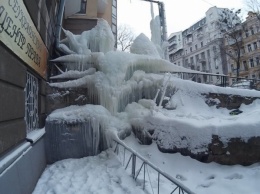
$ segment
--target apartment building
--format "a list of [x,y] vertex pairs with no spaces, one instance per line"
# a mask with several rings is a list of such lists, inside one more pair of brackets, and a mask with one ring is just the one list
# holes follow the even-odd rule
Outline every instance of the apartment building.
[[[256,14],[252,12],[249,12],[247,17],[245,21],[241,24],[240,30],[241,32],[241,36],[238,40],[241,46],[240,47],[240,56],[239,60],[240,62],[239,73],[239,77],[243,77],[249,79],[260,79],[260,40],[259,42],[260,36],[260,20],[258,19]],[[227,58],[228,66],[228,74],[230,77],[230,83],[232,83],[236,82],[237,72],[237,66],[236,62],[232,58],[228,56]],[[234,53],[237,57],[237,48],[234,41],[233,42],[227,39],[226,40],[226,45],[231,53],[231,54]]]
[[[218,26],[219,18],[223,8],[212,7],[206,12],[206,16],[185,30],[181,32],[172,33],[168,40],[169,44],[169,57],[171,62],[178,65],[188,68],[206,73],[216,74],[226,74],[228,73],[226,61],[226,57],[220,48],[220,44],[222,44],[223,40],[223,35],[221,31]],[[198,82],[215,84],[217,85],[219,81],[217,76],[213,77],[202,75],[196,78]],[[182,41],[182,45],[181,43],[177,41]]]

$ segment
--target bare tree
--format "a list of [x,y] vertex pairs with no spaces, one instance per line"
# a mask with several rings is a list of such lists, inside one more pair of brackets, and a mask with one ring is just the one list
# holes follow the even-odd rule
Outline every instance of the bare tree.
[[220,49],[221,53],[227,55],[229,59],[230,59],[235,62],[236,66],[236,76],[238,80],[240,67],[241,58],[243,50],[243,36],[245,29],[244,25],[243,25],[241,17],[239,15],[241,12],[241,10],[233,11],[235,10],[224,9],[220,15],[220,18],[218,22],[221,32],[224,33],[224,40],[226,44],[225,45],[223,41],[220,45]]
[[124,51],[128,51],[135,38],[135,36],[130,26],[126,25],[121,25],[118,27],[117,38],[117,45],[119,50]]
[[251,11],[257,14],[257,17],[259,21],[260,19],[260,0],[244,0],[247,7],[248,11]]

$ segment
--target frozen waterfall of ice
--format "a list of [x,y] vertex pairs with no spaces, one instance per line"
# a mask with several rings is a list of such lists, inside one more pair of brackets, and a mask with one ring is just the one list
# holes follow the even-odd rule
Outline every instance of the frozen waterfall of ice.
[[[67,54],[51,61],[55,64],[60,63],[66,71],[60,70],[61,74],[51,78],[56,80],[63,79],[72,79],[69,81],[50,83],[50,86],[60,88],[86,88],[88,92],[88,101],[94,104],[99,104],[110,112],[112,116],[118,115],[118,112],[124,111],[126,106],[133,102],[137,102],[141,99],[153,99],[157,96],[162,99],[166,89],[164,87],[165,83],[164,74],[168,72],[176,73],[180,72],[193,73],[199,73],[199,72],[181,67],[173,64],[166,60],[161,59],[156,49],[150,40],[142,34],[135,40],[131,48],[136,54],[117,51],[113,51],[114,41],[110,27],[105,20],[99,20],[96,27],[90,31],[84,32],[80,35],[75,35],[66,30],[66,37],[62,42],[67,51],[71,51]],[[101,121],[97,120],[96,126],[102,126]],[[73,116],[76,110],[68,113],[68,115]],[[90,106],[85,106],[83,109],[89,110]],[[170,86],[175,84],[169,83]]]
[[114,42],[115,44],[114,36],[107,21],[101,18],[97,20],[97,25],[92,29],[91,30],[82,32],[83,33],[79,35],[75,35],[68,31],[69,30],[64,30],[66,37],[65,39],[61,41],[61,45],[65,52],[70,54],[75,53],[79,54],[88,55],[92,52],[100,52],[105,53],[114,50]]
[[151,3],[151,19],[150,24],[151,36],[151,40],[152,42],[155,46],[161,58],[165,59],[169,59],[168,58],[165,54],[168,48],[169,44],[167,40],[162,40],[161,24],[160,17],[157,15],[158,16],[154,17],[153,3]]

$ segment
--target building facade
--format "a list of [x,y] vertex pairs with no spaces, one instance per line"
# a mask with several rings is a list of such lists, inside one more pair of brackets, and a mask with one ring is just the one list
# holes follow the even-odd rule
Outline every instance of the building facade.
[[58,11],[59,0],[44,0],[40,1],[32,0],[1,0],[0,3],[0,66],[0,113],[0,193],[31,193],[46,164],[45,160],[43,131],[39,129],[44,127],[46,116],[45,111],[46,87],[48,72],[48,62],[52,55],[54,49],[56,16]]
[[[185,30],[181,32],[171,34],[170,38],[168,39],[169,45],[169,57],[171,62],[178,65],[188,68],[206,73],[216,74],[227,74],[228,72],[226,62],[226,56],[221,52],[220,45],[223,41],[223,35],[221,31],[218,27],[218,23],[220,15],[223,9],[222,8],[212,7],[206,12],[206,16]],[[198,82],[214,84],[218,85],[220,81],[217,76],[211,77],[201,75],[197,78],[196,78]],[[182,40],[182,45],[177,42]]]
[[117,36],[117,0],[75,0],[73,1],[69,0],[71,1],[66,1],[64,13],[63,27],[67,30],[68,30],[75,34],[80,34],[84,31],[92,29],[97,23],[97,18],[102,18],[106,20],[111,27],[111,28],[116,40]]
[[[241,37],[239,40],[239,42],[241,46],[239,47],[240,51],[240,55],[239,62],[240,62],[239,69],[239,77],[248,79],[252,79],[252,81],[259,79],[260,79],[260,40],[259,42],[260,34],[260,20],[258,19],[256,14],[252,12],[249,12],[247,17],[245,21],[241,24],[242,27],[240,28],[241,32]],[[237,65],[235,60],[228,56],[227,58],[228,66],[228,73],[230,77],[230,81],[229,81],[231,84],[236,82],[237,72]],[[231,44],[229,40],[226,40],[226,45],[229,50],[229,52],[234,54],[237,55],[237,49],[235,45],[236,44]]]

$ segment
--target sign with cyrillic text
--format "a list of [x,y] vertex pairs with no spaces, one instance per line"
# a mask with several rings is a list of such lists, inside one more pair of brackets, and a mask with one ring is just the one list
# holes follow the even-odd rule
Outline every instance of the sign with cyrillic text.
[[37,30],[22,0],[0,0],[0,40],[20,58],[26,63],[40,74],[44,78],[46,78],[47,63],[48,51]]

